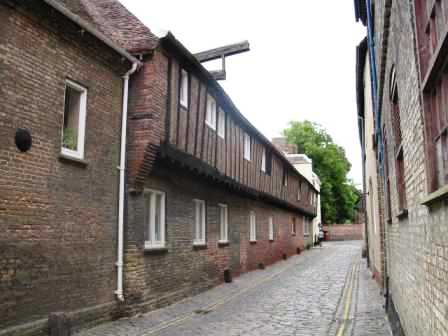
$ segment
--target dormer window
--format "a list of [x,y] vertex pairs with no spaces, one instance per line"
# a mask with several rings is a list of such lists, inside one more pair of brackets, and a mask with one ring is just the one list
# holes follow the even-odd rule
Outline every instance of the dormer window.
[[214,130],[216,130],[216,103],[215,99],[212,96],[208,95],[207,98],[207,102],[206,117],[205,122],[208,126]]
[[220,108],[218,110],[218,136],[222,138],[223,140],[225,137],[225,132],[226,126],[225,115],[224,111]]
[[188,74],[185,70],[181,69],[180,88],[180,103],[184,108],[188,108],[189,89],[189,85]]
[[245,159],[249,161],[251,160],[251,140],[250,136],[246,133],[244,133],[244,159]]

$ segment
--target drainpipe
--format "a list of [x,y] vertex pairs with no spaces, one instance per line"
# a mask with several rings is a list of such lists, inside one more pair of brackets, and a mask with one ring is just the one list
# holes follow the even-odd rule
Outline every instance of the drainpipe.
[[115,292],[119,301],[124,301],[123,288],[123,265],[124,243],[124,211],[125,189],[125,178],[126,156],[127,123],[129,87],[129,77],[138,69],[139,63],[135,62],[132,67],[123,77],[123,93],[122,114],[121,137],[120,159],[119,174],[119,198],[118,221],[118,245],[117,260],[116,264],[117,268],[117,289]]

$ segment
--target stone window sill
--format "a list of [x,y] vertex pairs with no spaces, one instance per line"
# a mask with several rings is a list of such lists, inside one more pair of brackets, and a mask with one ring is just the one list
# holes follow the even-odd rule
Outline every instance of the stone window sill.
[[220,240],[219,242],[218,240],[218,246],[221,247],[225,247],[230,245],[229,241],[224,241]]
[[61,153],[60,153],[58,158],[60,162],[71,163],[75,165],[77,165],[84,168],[87,167],[88,163],[86,160],[73,157],[72,156]]
[[207,243],[200,242],[197,242],[193,243],[193,248],[194,250],[198,250],[207,249]]
[[397,215],[396,217],[400,220],[406,219],[408,216],[408,210],[406,209],[402,209]]
[[269,239],[269,242],[272,242],[270,243],[274,242],[274,239]]
[[251,244],[255,244],[258,242],[255,240],[250,240],[249,243]]
[[448,185],[445,186],[428,195],[422,200],[421,204],[430,207],[436,203],[437,203],[443,200],[448,199]]
[[160,254],[169,252],[167,247],[153,247],[145,246],[144,249],[144,253],[147,254]]

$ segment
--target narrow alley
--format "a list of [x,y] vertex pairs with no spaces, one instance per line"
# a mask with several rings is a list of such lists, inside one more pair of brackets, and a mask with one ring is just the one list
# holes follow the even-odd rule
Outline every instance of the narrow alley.
[[336,242],[324,243],[323,247],[310,250],[269,267],[242,275],[232,283],[222,285],[168,307],[129,319],[123,319],[80,332],[77,336],[107,336],[118,335],[139,336],[162,335],[167,336],[186,335],[313,335],[353,335],[357,336],[368,335],[390,335],[389,325],[382,307],[383,301],[378,288],[366,267],[365,260],[361,258],[361,242]]

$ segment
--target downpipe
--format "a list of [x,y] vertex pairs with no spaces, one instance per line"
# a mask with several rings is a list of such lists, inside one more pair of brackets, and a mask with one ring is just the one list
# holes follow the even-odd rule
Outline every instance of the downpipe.
[[115,294],[118,300],[122,302],[124,301],[123,286],[123,270],[124,262],[123,264],[124,254],[124,212],[125,190],[125,173],[126,161],[127,117],[128,113],[129,81],[130,76],[137,71],[140,63],[134,62],[132,67],[123,77],[123,94],[122,113],[121,136],[120,161],[119,172],[119,186],[118,231],[118,237],[117,260],[116,264],[117,270],[117,287]]

